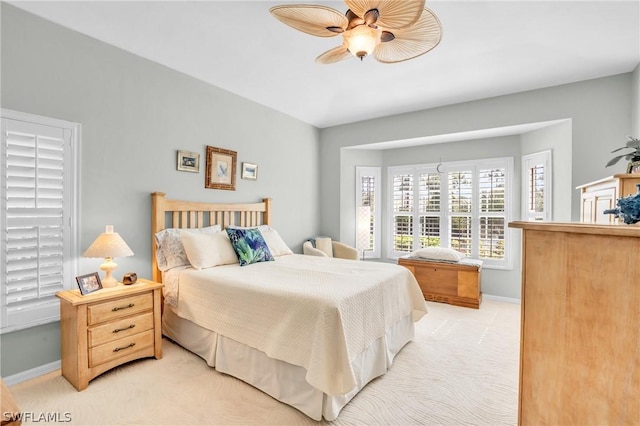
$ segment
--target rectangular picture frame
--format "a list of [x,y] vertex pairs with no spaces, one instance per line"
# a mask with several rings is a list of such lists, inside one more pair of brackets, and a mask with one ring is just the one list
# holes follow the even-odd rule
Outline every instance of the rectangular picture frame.
[[199,153],[183,150],[177,150],[177,170],[189,172],[198,173],[200,169],[200,155]]
[[257,180],[257,178],[258,166],[255,164],[246,162],[242,162],[242,167],[241,178],[247,180]]
[[231,150],[209,146],[207,146],[206,155],[205,188],[213,189],[230,190],[235,191],[236,181],[236,173],[237,152]]
[[88,274],[75,277],[82,295],[86,295],[95,291],[99,290],[103,288],[100,279],[99,274],[96,272]]

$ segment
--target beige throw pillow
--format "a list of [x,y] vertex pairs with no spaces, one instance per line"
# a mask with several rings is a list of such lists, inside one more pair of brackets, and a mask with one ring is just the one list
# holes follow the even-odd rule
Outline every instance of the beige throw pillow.
[[333,254],[332,241],[330,237],[316,237],[315,241],[317,250],[320,250],[326,254],[330,257],[333,257]]

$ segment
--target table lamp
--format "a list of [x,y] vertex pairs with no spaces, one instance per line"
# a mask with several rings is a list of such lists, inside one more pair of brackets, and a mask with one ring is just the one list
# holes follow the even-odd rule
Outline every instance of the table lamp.
[[113,225],[107,225],[105,232],[99,235],[98,237],[83,254],[83,257],[98,258],[105,258],[105,262],[99,266],[105,273],[105,277],[102,281],[102,286],[106,288],[118,286],[118,281],[112,276],[112,272],[117,268],[117,264],[113,260],[114,257],[126,257],[134,254],[119,234],[113,231]]

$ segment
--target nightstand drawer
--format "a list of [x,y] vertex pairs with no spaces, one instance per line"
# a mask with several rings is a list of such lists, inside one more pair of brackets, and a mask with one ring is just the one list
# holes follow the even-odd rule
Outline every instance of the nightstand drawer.
[[93,367],[123,356],[129,355],[130,353],[152,346],[154,343],[154,334],[153,330],[149,330],[142,333],[135,334],[131,336],[91,348],[89,351],[89,367]]
[[141,315],[136,315],[97,326],[88,330],[89,347],[93,347],[142,332],[153,328],[153,312],[148,312]]
[[153,309],[153,296],[151,292],[147,293],[95,304],[88,306],[87,319],[89,325],[95,324],[131,315],[140,312]]

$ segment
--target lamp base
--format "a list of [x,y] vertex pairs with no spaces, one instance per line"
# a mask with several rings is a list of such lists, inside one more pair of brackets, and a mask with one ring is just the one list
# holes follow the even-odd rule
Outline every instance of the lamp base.
[[120,283],[112,276],[112,271],[116,269],[118,265],[114,262],[113,262],[112,258],[106,258],[104,263],[100,265],[100,269],[105,272],[105,276],[101,281],[103,288],[108,288],[115,287]]
[[116,287],[120,283],[110,274],[107,276],[101,281],[103,288],[107,288]]

